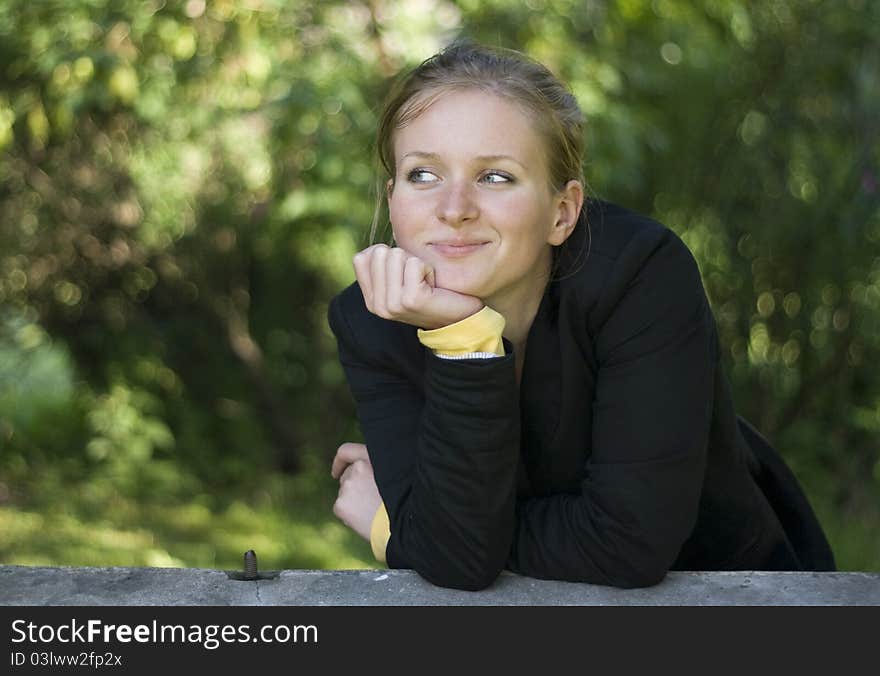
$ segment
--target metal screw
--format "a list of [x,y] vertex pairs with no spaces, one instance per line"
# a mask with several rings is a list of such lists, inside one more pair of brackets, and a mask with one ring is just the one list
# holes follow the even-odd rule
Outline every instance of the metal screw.
[[249,580],[254,580],[258,578],[257,563],[257,558],[254,550],[248,550],[244,555],[244,579]]

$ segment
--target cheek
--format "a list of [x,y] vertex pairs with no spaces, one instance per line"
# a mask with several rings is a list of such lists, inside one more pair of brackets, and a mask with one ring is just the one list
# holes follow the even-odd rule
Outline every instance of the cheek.
[[389,216],[393,225],[399,225],[403,227],[407,226],[407,215],[412,213],[411,205],[407,205],[406,200],[396,194],[388,200]]
[[503,218],[505,222],[516,224],[516,228],[537,228],[551,218],[551,205],[540,195],[534,190],[523,189],[512,191],[506,195],[500,195],[498,199],[487,205],[497,218]]
[[522,255],[527,257],[530,252],[539,249],[541,245],[546,243],[547,227],[552,217],[550,210],[541,205],[535,203],[535,200],[521,199],[505,205],[504,214],[498,214],[499,222],[506,223],[507,236],[511,243],[515,242],[523,248]]
[[426,222],[425,205],[418,200],[408,200],[399,196],[395,196],[388,200],[389,216],[396,242],[400,244],[417,234]]

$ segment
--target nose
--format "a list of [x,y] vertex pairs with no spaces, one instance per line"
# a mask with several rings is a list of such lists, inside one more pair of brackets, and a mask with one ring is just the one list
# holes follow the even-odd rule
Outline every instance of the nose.
[[440,221],[449,225],[455,225],[475,219],[479,212],[477,202],[473,193],[473,187],[464,181],[450,181],[441,195],[437,205],[437,216]]

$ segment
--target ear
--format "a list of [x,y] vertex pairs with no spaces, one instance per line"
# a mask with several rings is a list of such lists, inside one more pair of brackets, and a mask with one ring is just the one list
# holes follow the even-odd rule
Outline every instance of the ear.
[[556,220],[550,231],[547,241],[554,246],[561,245],[572,233],[576,225],[583,205],[584,191],[581,182],[576,180],[570,180],[556,196]]
[[394,178],[389,178],[386,182],[385,186],[386,190],[386,199],[390,199],[392,195],[394,186]]

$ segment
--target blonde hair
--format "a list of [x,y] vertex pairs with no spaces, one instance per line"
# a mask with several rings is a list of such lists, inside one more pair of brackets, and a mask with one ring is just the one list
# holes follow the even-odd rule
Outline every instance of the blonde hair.
[[[394,152],[394,133],[419,116],[440,96],[452,90],[477,89],[507,99],[520,106],[533,120],[539,135],[543,138],[551,192],[559,192],[571,180],[577,180],[584,184],[583,168],[583,115],[573,94],[542,64],[515,50],[480,45],[468,40],[459,40],[402,75],[394,84],[385,102],[378,126],[376,141],[377,168],[376,201],[370,232],[370,244],[375,242],[385,198],[385,184],[396,175]],[[582,210],[575,231],[562,246],[554,247],[554,271],[560,267],[568,268],[573,261],[561,261],[572,257],[566,245],[583,228],[589,233],[585,206]]]

